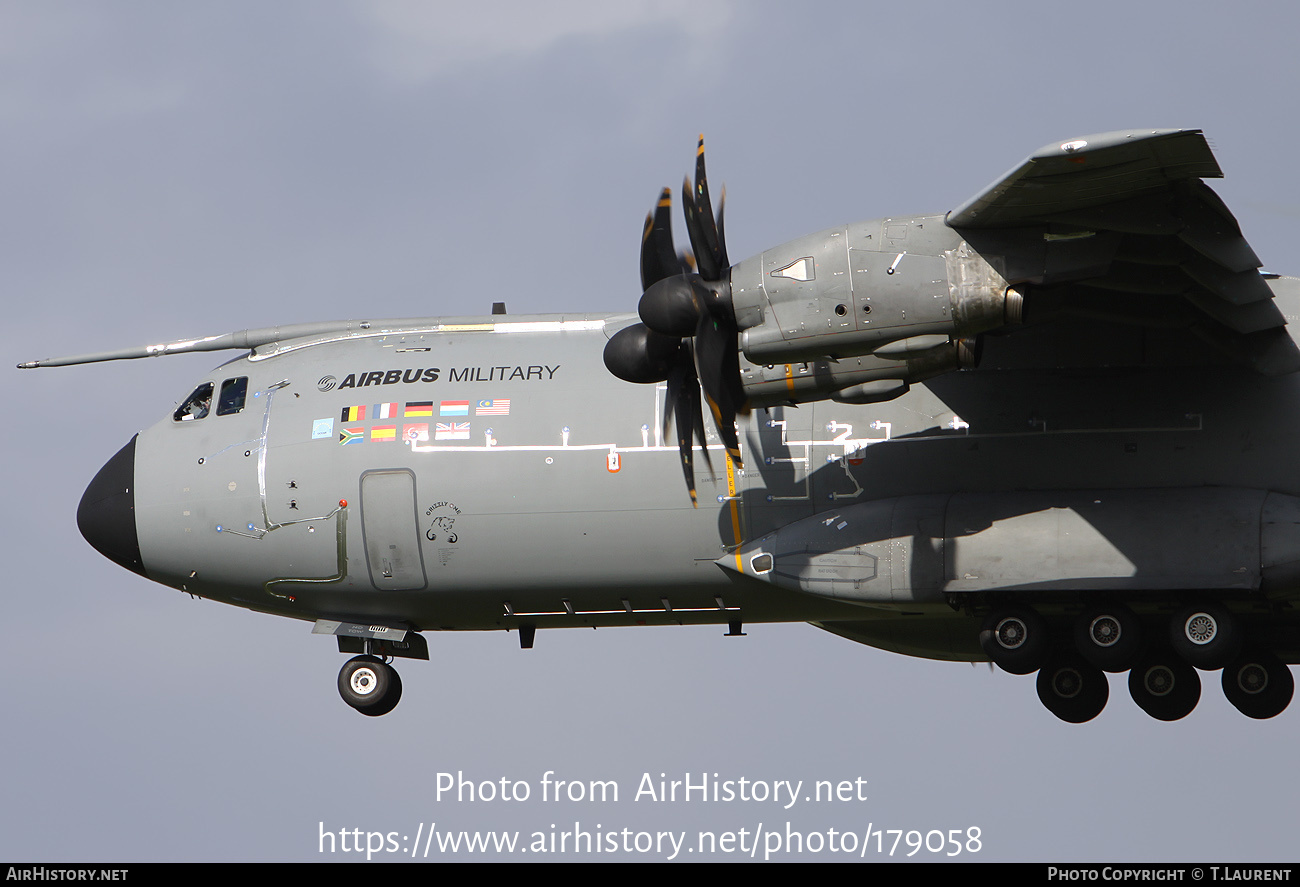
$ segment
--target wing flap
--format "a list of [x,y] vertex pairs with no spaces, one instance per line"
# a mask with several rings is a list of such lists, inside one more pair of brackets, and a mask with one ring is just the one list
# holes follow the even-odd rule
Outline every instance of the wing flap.
[[1199,257],[1188,261],[1182,265],[1183,270],[1194,280],[1210,293],[1234,305],[1240,305],[1272,298],[1272,292],[1256,269],[1239,272],[1233,272],[1207,259]]
[[1194,292],[1185,295],[1192,304],[1234,332],[1245,334],[1253,333],[1272,328],[1280,328],[1287,322],[1278,307],[1271,299],[1264,301],[1257,301],[1242,305],[1232,304],[1220,299]]

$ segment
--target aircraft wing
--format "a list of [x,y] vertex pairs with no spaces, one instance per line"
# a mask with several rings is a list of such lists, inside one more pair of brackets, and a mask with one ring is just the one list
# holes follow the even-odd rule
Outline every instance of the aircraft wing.
[[1162,194],[1174,183],[1205,178],[1219,178],[1223,175],[1200,130],[1134,130],[1101,134],[1044,146],[1014,169],[951,212],[947,221],[953,228],[980,228],[1013,226],[1138,197]]
[[948,214],[945,221],[986,257],[1000,261],[1006,280],[1034,292],[1040,315],[1072,315],[1146,326],[1182,327],[1216,349],[1271,376],[1300,370],[1300,352],[1285,330],[1286,320],[1274,300],[1275,290],[1294,289],[1294,281],[1260,273],[1261,264],[1230,210],[1202,180],[1223,175],[1200,129],[1116,131],[1048,145]]

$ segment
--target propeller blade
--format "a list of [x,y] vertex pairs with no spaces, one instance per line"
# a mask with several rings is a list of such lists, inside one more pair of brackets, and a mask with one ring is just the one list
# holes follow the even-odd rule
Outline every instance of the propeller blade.
[[704,218],[708,220],[708,226],[714,226],[712,214],[705,215],[701,212],[692,194],[689,179],[685,179],[683,185],[683,210],[689,237],[700,275],[708,280],[718,280],[721,272],[716,263],[716,252],[709,244],[706,238]]
[[695,333],[693,349],[697,371],[718,432],[730,458],[737,467],[743,466],[735,425],[737,413],[748,413],[748,405],[740,382],[735,325],[724,305],[715,298],[702,299],[709,310],[703,312]]
[[702,133],[698,141],[695,177],[694,202],[705,246],[714,262],[718,276],[706,276],[706,279],[715,280],[720,279],[722,274],[729,269],[729,264],[723,260],[723,251],[720,244],[720,236],[711,205],[706,176],[704,154],[704,138]]
[[[694,190],[690,186],[689,179],[683,184],[683,204],[688,232],[700,269],[701,276],[710,281],[720,280],[727,276],[730,266],[722,234],[721,215],[715,220],[707,184],[704,155],[704,144],[702,134],[698,143]],[[725,190],[720,208],[725,204]]]
[[664,187],[653,214],[647,214],[642,240],[641,261],[641,275],[643,292],[662,279],[681,273],[671,231],[671,190]]
[[720,202],[717,217],[717,230],[719,253],[719,259],[721,267],[729,269],[731,264],[728,257],[725,242],[724,221],[726,189],[724,184],[720,197]]
[[730,265],[725,244],[725,187],[721,195],[715,219],[708,187],[702,134],[698,143],[694,187],[688,177],[682,185],[683,210],[692,251],[676,252],[671,229],[671,192],[664,188],[653,213],[647,215],[642,238],[641,261],[642,296],[637,310],[642,321],[615,334],[605,346],[605,364],[613,374],[629,382],[668,381],[663,422],[663,436],[667,438],[669,417],[674,422],[683,471],[694,507],[698,507],[694,473],[694,443],[698,439],[707,465],[712,473],[701,399],[707,401],[720,437],[734,466],[743,466],[736,427],[737,416],[750,412],[739,368],[737,323],[731,303]]
[[667,437],[667,423],[672,415],[684,475],[693,507],[698,507],[693,461],[693,438],[697,436],[704,446],[703,451],[706,463],[713,471],[704,436],[703,418],[700,400],[700,388],[693,361],[687,348],[682,348],[681,355],[669,376],[664,417],[664,436]]

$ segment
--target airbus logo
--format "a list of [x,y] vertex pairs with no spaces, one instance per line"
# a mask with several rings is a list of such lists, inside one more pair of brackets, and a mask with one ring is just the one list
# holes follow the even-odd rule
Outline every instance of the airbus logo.
[[334,388],[337,380],[333,375],[327,375],[318,380],[318,389],[323,392],[328,392]]
[[[388,385],[400,383],[434,382],[438,380],[442,369],[434,368],[391,369],[384,371],[369,371],[349,375],[337,386],[340,390],[345,388],[366,387],[373,385]],[[334,376],[324,377],[330,380],[330,388],[334,387]],[[322,391],[331,389],[322,387]]]

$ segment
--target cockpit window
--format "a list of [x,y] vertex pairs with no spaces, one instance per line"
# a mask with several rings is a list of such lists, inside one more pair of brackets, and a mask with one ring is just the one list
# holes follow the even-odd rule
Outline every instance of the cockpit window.
[[244,407],[246,398],[248,377],[239,377],[232,379],[227,379],[222,383],[217,412],[219,416],[234,414],[241,412]]
[[178,422],[202,419],[208,415],[215,385],[211,382],[206,382],[196,388],[175,412],[173,418]]

